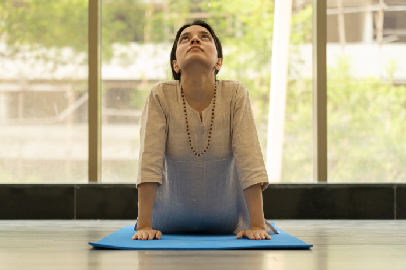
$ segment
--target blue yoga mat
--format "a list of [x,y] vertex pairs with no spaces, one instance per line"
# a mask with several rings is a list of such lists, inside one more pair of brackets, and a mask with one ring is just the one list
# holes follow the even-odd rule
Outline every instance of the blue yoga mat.
[[214,250],[237,249],[285,249],[296,248],[307,249],[314,246],[310,244],[307,244],[303,241],[281,230],[271,223],[280,233],[270,235],[272,240],[252,240],[245,238],[236,239],[236,235],[232,234],[163,234],[161,239],[145,240],[131,240],[135,232],[133,225],[125,227],[96,242],[88,242],[91,246],[102,248],[132,250]]

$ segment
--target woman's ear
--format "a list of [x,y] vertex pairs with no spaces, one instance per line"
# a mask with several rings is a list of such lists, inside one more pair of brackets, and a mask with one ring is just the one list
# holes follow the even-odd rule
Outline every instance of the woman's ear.
[[172,63],[174,69],[176,73],[179,73],[180,71],[179,66],[178,68],[177,61],[175,60],[173,60]]
[[218,58],[217,62],[215,66],[217,70],[221,70],[220,69],[222,66],[222,61],[223,59],[222,58]]

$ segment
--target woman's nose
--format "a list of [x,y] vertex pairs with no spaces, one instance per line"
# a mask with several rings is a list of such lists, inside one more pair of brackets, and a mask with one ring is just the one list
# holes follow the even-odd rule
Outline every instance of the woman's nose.
[[197,37],[193,37],[191,40],[192,45],[194,42],[199,43],[200,42],[198,38]]

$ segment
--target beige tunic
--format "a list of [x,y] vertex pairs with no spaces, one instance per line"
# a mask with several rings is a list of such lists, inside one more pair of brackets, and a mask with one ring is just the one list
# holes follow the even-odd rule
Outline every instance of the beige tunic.
[[[241,82],[232,80],[224,80],[216,81],[217,86],[215,106],[213,107],[213,98],[210,105],[202,112],[202,122],[198,113],[186,102],[189,129],[193,148],[200,154],[207,146],[213,108],[214,108],[214,119],[209,149],[202,155],[197,157],[190,148],[180,85],[180,80],[158,82],[151,89],[142,112],[140,136],[141,140],[137,181],[137,185],[144,182],[155,182],[159,183],[153,210],[152,227],[165,233],[236,233],[250,228],[249,214],[244,197],[243,190],[252,185],[262,182],[262,190],[268,187],[268,179],[258,138],[249,97],[249,92]],[[268,234],[274,234],[279,232],[265,220]]]

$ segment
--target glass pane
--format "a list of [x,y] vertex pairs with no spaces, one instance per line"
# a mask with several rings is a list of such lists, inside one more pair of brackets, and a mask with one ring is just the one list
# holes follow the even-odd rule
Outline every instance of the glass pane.
[[[216,79],[223,80],[240,80],[249,90],[259,138],[265,162],[267,153],[268,118],[271,73],[272,38],[274,19],[274,1],[218,1],[187,0],[183,1],[143,1],[123,0],[117,1],[103,0],[103,64],[102,69],[103,91],[102,160],[102,182],[136,182],[139,148],[140,117],[148,92],[155,83],[165,80],[173,80],[169,61],[171,48],[177,31],[184,23],[191,22],[195,19],[202,19],[211,24],[220,37],[224,55],[223,65]],[[312,182],[311,83],[311,6],[303,3],[293,4],[292,20],[291,49],[289,55],[289,73],[286,108],[285,143],[284,143],[282,179],[286,182]]]
[[87,109],[87,18],[88,10],[87,1],[47,1],[43,0],[17,1],[0,1],[0,183],[82,183],[87,181],[88,146]]
[[328,44],[327,48],[328,74],[328,156],[329,182],[406,182],[406,87],[406,1],[382,0],[375,1],[330,1],[328,8]]
[[102,183],[135,183],[138,169],[138,160],[140,140],[140,117],[147,95],[154,84],[166,77],[166,60],[170,56],[165,52],[170,52],[169,43],[164,44],[162,38],[164,21],[160,17],[162,13],[162,3],[153,3],[149,4],[145,1],[122,0],[116,1],[102,0],[102,24],[103,32],[102,41],[103,45],[102,56]]
[[311,1],[292,1],[291,30],[290,39],[289,62],[287,87],[286,102],[285,128],[284,133],[283,158],[281,182],[300,183],[308,183],[313,182],[313,131],[312,98],[313,84],[312,75],[312,54],[312,8]]

